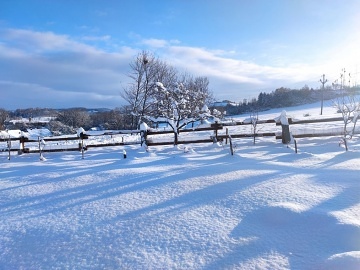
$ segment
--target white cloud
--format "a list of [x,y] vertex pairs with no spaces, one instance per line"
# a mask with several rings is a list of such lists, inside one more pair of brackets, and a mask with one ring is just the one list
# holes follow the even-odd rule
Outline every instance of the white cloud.
[[181,43],[179,40],[175,39],[169,40],[169,41],[162,39],[151,38],[149,39],[141,39],[140,44],[141,44],[154,49],[160,48],[164,48]]
[[[109,52],[76,40],[66,35],[60,35],[50,32],[42,32],[19,29],[0,30],[0,70],[1,89],[7,93],[4,103],[13,108],[25,106],[29,107],[34,106],[60,107],[81,106],[75,104],[80,103],[84,106],[93,106],[112,107],[121,105],[120,92],[129,82],[130,63],[144,46],[150,50],[155,50],[158,57],[181,71],[185,71],[195,76],[207,76],[210,81],[210,87],[218,99],[240,100],[244,98],[256,97],[260,91],[271,91],[281,87],[302,87],[305,83],[312,87],[318,87],[320,76],[324,73],[330,72],[338,74],[342,68],[350,64],[355,66],[360,56],[357,46],[360,42],[359,36],[354,35],[349,39],[341,43],[341,47],[324,50],[323,62],[317,63],[292,63],[286,66],[264,65],[243,59],[235,51],[217,50],[205,48],[182,46],[179,40],[143,39],[137,35],[133,34],[137,41],[141,41],[140,48],[120,46],[116,51]],[[105,41],[111,44],[114,42],[109,35],[83,37],[83,41]],[[39,100],[43,101],[44,105],[38,104]],[[113,48],[119,45],[113,43]]]
[[200,71],[206,74],[205,76],[213,77],[214,76],[220,79],[230,80],[231,82],[246,83],[261,84],[261,79],[257,78],[253,72],[257,70],[257,66],[253,64],[248,62],[224,57],[220,56],[213,52],[208,50],[199,48],[177,47],[173,47],[171,52],[175,53],[175,58],[179,59],[181,56],[187,60],[182,63],[187,65],[183,68],[189,67],[193,73],[194,72],[198,73]]
[[83,35],[82,40],[87,41],[107,41],[111,39],[111,36],[109,35],[105,35],[103,36],[84,36]]
[[[58,35],[48,32],[34,32],[27,30],[10,29],[10,30],[0,32],[0,38],[4,40],[0,45],[0,79],[2,92],[6,92],[4,105],[12,108],[37,106],[58,107],[82,106],[96,106],[113,107],[122,105],[120,93],[128,78],[126,75],[129,63],[137,50],[127,47],[121,47],[117,52],[109,53],[91,46],[73,40],[66,36]],[[39,100],[43,101],[43,105],[39,104]]]
[[[108,97],[120,96],[121,88],[126,86],[129,78],[125,75],[129,72],[129,64],[138,51],[130,47],[123,47],[117,52],[109,53],[91,46],[73,40],[69,37],[48,32],[37,32],[26,30],[9,29],[5,35],[8,42],[1,45],[6,55],[0,55],[3,60],[3,65],[7,65],[9,71],[0,74],[0,78],[4,81],[13,81],[32,86],[24,88],[20,85],[18,91],[22,92],[24,97],[37,95],[40,88],[47,97],[57,97],[49,101],[59,104],[79,102],[92,99],[94,101],[109,100],[109,107],[111,103]],[[255,88],[263,87],[269,78],[279,76],[281,70],[275,70],[269,67],[263,67],[249,62],[223,57],[229,53],[219,50],[208,50],[204,48],[198,48],[179,46],[177,40],[169,41],[157,39],[149,39],[142,42],[150,47],[160,49],[161,58],[175,67],[191,73],[197,76],[207,76],[215,87],[214,92],[218,91],[229,94],[227,98],[232,99],[231,94],[243,86]],[[14,99],[9,102],[20,102],[20,99]],[[8,83],[4,89],[10,89],[10,85]],[[30,48],[22,44],[31,44]],[[12,90],[17,85],[11,84]],[[10,48],[8,44],[16,46]],[[228,92],[224,91],[225,87]]]
[[10,81],[0,81],[0,87],[5,90],[2,97],[5,101],[10,101],[6,108],[11,109],[34,107],[62,108],[79,107],[116,107],[121,105],[122,101],[120,95],[116,94],[112,95],[106,93],[102,94],[72,91],[51,88],[40,85],[28,83],[21,83]]
[[165,47],[169,44],[168,41],[160,39],[156,39],[152,38],[153,39],[144,39],[140,42],[143,44],[154,48],[160,48]]
[[46,51],[59,51],[63,50],[70,51],[91,51],[97,51],[92,47],[82,43],[76,42],[66,35],[61,35],[55,34],[51,32],[40,32],[28,30],[20,29],[7,29],[0,34],[8,41],[9,45],[30,53],[40,53]]
[[176,39],[172,39],[171,41],[170,39],[170,44],[180,44],[181,42],[180,41]]
[[198,48],[174,46],[168,49],[168,57],[179,66],[193,73],[201,73],[205,76],[212,77],[216,77],[221,80],[242,83],[249,83],[254,85],[254,87],[262,86],[270,80],[286,80],[290,74],[294,78],[299,69],[294,70],[294,68],[282,68],[259,65],[251,62],[222,56],[222,55],[227,54],[223,51],[213,51],[202,48]]

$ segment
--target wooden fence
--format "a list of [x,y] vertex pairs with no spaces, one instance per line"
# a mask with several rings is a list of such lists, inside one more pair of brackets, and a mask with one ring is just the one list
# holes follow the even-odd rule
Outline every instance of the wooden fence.
[[[51,152],[76,151],[86,150],[90,148],[100,147],[117,146],[128,144],[132,143],[124,141],[124,135],[133,134],[138,134],[141,132],[138,130],[130,130],[128,131],[106,132],[99,134],[94,135],[82,134],[79,136],[71,135],[73,136],[46,137],[38,137],[38,139],[30,139],[26,137],[22,136],[17,138],[10,138],[12,137],[4,138],[0,138],[0,142],[8,143],[5,148],[0,148],[0,151],[15,151],[21,153],[28,153]],[[111,142],[93,143],[89,144],[88,142],[89,138],[100,137],[102,136],[109,136],[111,137],[120,136],[122,140],[115,142]],[[58,144],[52,144],[51,148],[47,146],[49,142],[62,142]],[[20,147],[7,147],[13,144],[14,141]],[[28,147],[30,143],[32,147]]]
[[[54,152],[67,151],[80,151],[94,147],[118,146],[127,144],[122,137],[122,141],[118,142],[102,143],[87,143],[88,139],[96,136],[123,136],[127,134],[142,134],[142,139],[134,143],[144,143],[148,146],[170,145],[174,144],[173,136],[167,136],[174,133],[170,130],[148,130],[146,133],[139,130],[134,130],[130,131],[124,131],[110,132],[94,135],[81,134],[81,136],[57,137],[52,137],[38,138],[38,140],[30,139],[25,137],[15,138],[0,138],[0,142],[6,142],[10,143],[16,141],[19,143],[19,148],[9,147],[0,148],[3,151],[18,151],[24,153]],[[210,127],[185,129],[180,130],[180,134],[196,134],[193,136],[179,136],[178,144],[208,143],[226,140],[240,138],[273,137],[276,139],[282,139],[284,143],[288,143],[284,138],[286,131],[292,131],[290,126],[297,125],[328,123],[338,123],[337,126],[341,127],[342,117],[335,117],[331,118],[307,119],[299,120],[288,118],[289,127],[284,126],[272,119],[268,120],[257,120],[257,129],[260,130],[262,125],[271,125],[271,131],[263,132],[238,132],[236,128],[242,126],[248,126],[253,124],[248,121],[235,121],[211,124]],[[339,131],[329,131],[318,133],[309,133],[293,134],[294,138],[318,137],[325,136],[342,136],[343,132],[340,127]],[[41,148],[41,143],[40,138],[46,144],[49,142],[58,142],[62,141],[61,147],[56,147],[51,149],[46,147]],[[37,149],[26,147],[30,143],[38,143]],[[79,143],[67,146],[67,142],[76,141]]]
[[[340,136],[344,135],[342,121],[343,123],[343,117],[333,117],[331,118],[305,119],[300,120],[296,119],[288,118],[289,126],[282,126],[280,122],[273,119],[265,120],[258,120],[256,124],[258,132],[243,132],[237,133],[237,131],[232,131],[231,128],[241,126],[250,126],[254,124],[249,121],[238,121],[226,122],[219,124],[216,123],[207,128],[200,128],[184,129],[180,130],[180,133],[199,133],[205,131],[213,131],[213,135],[204,135],[198,138],[186,139],[179,139],[177,144],[184,144],[199,143],[219,141],[227,140],[230,136],[232,139],[241,138],[274,137],[275,139],[284,141],[282,143],[288,143],[289,139],[283,136],[290,136],[289,131],[293,138],[319,137],[330,136]],[[291,133],[291,126],[295,125],[320,124],[323,123],[332,123],[337,126],[337,130],[329,130],[313,133],[315,132],[296,134]],[[155,140],[159,135],[170,134],[174,132],[169,130],[165,131],[157,131],[149,130],[146,135],[146,143],[148,146],[167,145],[174,144],[174,140],[169,139]],[[271,131],[261,132],[263,124],[273,124]],[[355,134],[360,134],[358,130]]]

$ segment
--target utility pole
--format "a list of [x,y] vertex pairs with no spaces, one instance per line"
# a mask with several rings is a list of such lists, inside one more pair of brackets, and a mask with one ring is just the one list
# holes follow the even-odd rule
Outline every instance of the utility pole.
[[327,81],[327,79],[325,79],[325,74],[323,74],[322,76],[322,80],[321,78],[320,81],[322,84],[322,92],[321,107],[321,111],[320,115],[322,115],[323,109],[324,92],[324,86]]

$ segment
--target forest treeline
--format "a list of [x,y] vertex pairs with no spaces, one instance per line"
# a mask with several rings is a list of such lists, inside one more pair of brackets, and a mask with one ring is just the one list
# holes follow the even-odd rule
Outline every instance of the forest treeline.
[[356,87],[348,88],[344,90],[337,89],[329,86],[323,90],[310,88],[306,85],[300,89],[293,89],[282,87],[275,90],[269,93],[261,92],[258,97],[250,100],[244,99],[243,101],[236,103],[226,100],[221,102],[221,106],[215,106],[218,111],[225,112],[227,116],[236,115],[253,112],[261,112],[270,109],[288,107],[312,103],[323,100],[330,100],[334,99],[340,95],[345,94],[347,95],[360,93],[360,88]]

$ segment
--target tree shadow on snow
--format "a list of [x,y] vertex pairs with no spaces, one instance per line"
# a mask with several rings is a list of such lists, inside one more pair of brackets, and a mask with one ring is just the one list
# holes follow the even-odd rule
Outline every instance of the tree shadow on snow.
[[208,265],[206,269],[217,269],[238,267],[246,264],[249,260],[259,258],[275,252],[287,257],[290,269],[323,269],[322,267],[328,258],[334,254],[349,251],[359,250],[360,246],[358,240],[360,236],[360,228],[348,225],[339,224],[335,218],[320,212],[315,212],[311,211],[299,213],[280,207],[263,207],[246,215],[232,231],[230,237],[237,239],[254,239],[243,245],[239,245],[224,257]]

